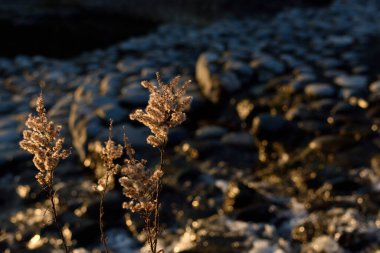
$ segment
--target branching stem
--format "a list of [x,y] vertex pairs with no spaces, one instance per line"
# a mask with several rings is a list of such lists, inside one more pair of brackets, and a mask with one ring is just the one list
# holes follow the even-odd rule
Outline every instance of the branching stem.
[[99,226],[101,235],[101,240],[104,247],[106,253],[109,253],[107,242],[104,231],[103,214],[104,216],[104,202],[105,196],[107,189],[108,185],[109,173],[108,171],[106,172],[105,185],[104,190],[101,192],[100,197],[99,217]]
[[[160,229],[159,212],[160,201],[159,196],[161,185],[161,180],[160,178],[157,182],[156,187],[155,205],[154,216],[154,235],[153,248],[152,253],[157,253],[157,245],[158,237],[160,233]],[[164,147],[161,147],[160,150],[160,170],[163,171],[164,167],[164,162],[165,156]]]
[[69,251],[66,240],[63,234],[61,225],[59,223],[57,218],[57,214],[54,198],[55,193],[53,189],[53,172],[51,172],[51,180],[47,188],[48,196],[49,200],[50,200],[52,212],[53,214],[54,222],[59,233],[63,244],[64,249],[66,253],[69,253]]

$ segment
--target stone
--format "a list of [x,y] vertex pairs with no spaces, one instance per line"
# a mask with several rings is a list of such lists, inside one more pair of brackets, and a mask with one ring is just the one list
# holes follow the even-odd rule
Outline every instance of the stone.
[[195,135],[198,139],[202,140],[213,139],[218,139],[222,137],[226,132],[227,134],[227,129],[226,129],[223,127],[215,125],[210,125],[196,129]]
[[220,98],[220,87],[218,78],[214,70],[211,69],[212,64],[218,59],[217,55],[213,53],[202,53],[198,58],[196,63],[195,72],[197,82],[204,96],[214,103],[218,102]]
[[[214,215],[209,217],[195,220],[187,225],[184,232],[179,239],[180,240],[174,242],[172,247],[179,253],[201,252],[214,253],[236,253],[245,252],[246,247],[244,246],[252,239],[252,233],[255,233],[253,228],[244,222],[232,220],[224,216]],[[201,231],[206,231],[207,229],[208,233],[204,233]]]
[[347,76],[339,76],[334,79],[335,83],[340,86],[344,88],[361,89],[365,89],[367,86],[367,82],[368,78],[365,76],[358,75],[354,76],[350,76],[346,75]]
[[374,155],[371,159],[371,167],[375,172],[376,174],[380,176],[380,155]]
[[334,135],[323,135],[325,136],[321,136],[317,137],[310,142],[308,146],[312,150],[319,151],[325,153],[336,153],[341,151],[349,147],[355,143],[351,138]]
[[221,142],[224,144],[236,146],[238,147],[253,148],[255,147],[255,145],[253,137],[250,133],[246,132],[231,132],[224,134],[221,140]]
[[229,60],[226,62],[225,63],[223,68],[225,72],[232,72],[237,74],[240,78],[244,77],[245,78],[249,78],[253,73],[253,69],[247,64],[241,61],[233,60]]
[[189,131],[183,127],[177,127],[175,128],[170,130],[169,133],[169,144],[171,145],[175,145],[180,143],[185,140],[189,137]]
[[329,236],[325,235],[323,235],[313,239],[311,243],[302,246],[301,253],[343,253],[345,252],[335,240]]
[[224,212],[228,214],[235,214],[238,220],[256,222],[267,222],[274,218],[275,213],[270,210],[272,207],[273,203],[263,195],[256,190],[251,188],[244,184],[239,182],[231,182],[228,186],[226,192],[225,192],[223,208]]
[[277,115],[275,116],[268,114],[261,114],[253,119],[252,131],[255,136],[260,136],[260,139],[264,138],[271,138],[269,137],[275,134],[281,134],[281,132],[285,129],[289,122],[282,117]]
[[121,95],[118,99],[120,104],[128,108],[129,107],[144,107],[147,105],[149,98],[149,92],[145,90],[133,91],[132,89],[131,91],[126,93],[127,94]]
[[311,97],[320,98],[327,97],[331,97],[335,95],[335,91],[334,87],[328,84],[322,83],[311,83],[305,87],[305,94]]
[[22,134],[15,128],[11,128],[13,129],[8,129],[0,130],[0,143],[16,143],[21,140],[22,136]]
[[104,96],[105,95],[112,95],[114,96],[118,94],[122,84],[122,81],[124,77],[125,76],[121,74],[117,74],[113,73],[114,74],[107,74],[100,82],[100,94]]
[[354,97],[357,98],[366,98],[367,96],[367,92],[366,90],[358,89],[346,88],[342,88],[339,93],[339,97],[343,98],[345,100],[349,100],[349,99]]
[[380,80],[373,82],[369,85],[369,88],[370,92],[375,93],[380,93]]
[[232,72],[229,72],[221,74],[220,79],[220,83],[224,90],[230,93],[238,91],[241,87],[242,86],[237,76]]
[[116,124],[122,123],[126,122],[129,118],[129,116],[128,118],[129,112],[121,107],[114,103],[110,104],[107,104],[97,109],[96,108],[96,113],[100,119],[101,118],[107,125],[109,121],[111,118],[115,125]]
[[285,71],[285,67],[283,63],[277,60],[273,57],[268,55],[262,55],[264,56],[259,56],[258,58],[253,60],[250,64],[253,69],[259,70],[260,68],[264,68],[276,74],[281,74]]
[[[127,135],[129,142],[133,148],[139,149],[137,148],[144,149],[150,146],[146,143],[146,139],[150,133],[150,130],[146,127],[140,126],[142,127],[136,127],[130,124],[127,123],[123,125],[118,125],[113,128],[113,134],[114,138],[113,138],[116,142],[121,144],[124,143],[123,136],[124,132]],[[105,128],[100,132],[99,139],[102,140],[107,140],[108,138],[108,132],[107,128]]]
[[17,105],[12,101],[2,101],[0,105],[0,114],[7,114],[13,111],[17,108]]
[[329,69],[340,68],[343,64],[344,63],[340,60],[335,58],[324,58],[322,59],[321,59],[316,63],[320,66],[325,69]]
[[350,46],[354,41],[353,37],[346,35],[336,36],[338,35],[332,35],[327,38],[327,43],[328,43],[333,46],[336,47],[340,48]]

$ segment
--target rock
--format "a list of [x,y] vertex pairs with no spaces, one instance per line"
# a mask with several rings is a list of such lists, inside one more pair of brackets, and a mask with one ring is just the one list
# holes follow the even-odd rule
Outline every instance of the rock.
[[354,41],[353,37],[346,35],[340,36],[332,35],[327,38],[327,43],[328,43],[333,46],[339,48],[350,46],[353,42]]
[[127,248],[129,253],[136,253],[140,252],[138,249],[136,241],[127,232],[124,228],[114,228],[106,231],[106,235],[108,246],[109,244],[109,249],[113,251],[114,252],[120,252],[125,251]]
[[367,91],[359,89],[344,88],[340,90],[339,96],[344,99],[347,100],[354,97],[355,98],[366,98],[367,96]]
[[254,189],[249,187],[242,183],[238,182],[231,182],[228,186],[225,195],[224,199],[223,210],[228,214],[236,216],[236,219],[244,221],[259,222],[268,222],[275,217],[276,213],[275,203],[273,203],[263,195]]
[[0,114],[6,114],[10,113],[16,109],[17,108],[17,104],[16,104],[12,101],[2,101],[0,105]]
[[346,75],[346,72],[341,70],[330,69],[326,69],[326,71],[324,71],[323,76],[328,79],[335,79],[337,77]]
[[11,116],[2,116],[0,119],[0,131],[6,129],[16,129],[20,124],[20,122],[15,118],[17,117]]
[[277,60],[273,57],[268,55],[262,55],[255,59],[250,63],[251,67],[256,70],[259,71],[259,69],[264,68],[276,74],[281,74],[285,71],[285,67],[283,63]]
[[96,112],[97,116],[103,120],[105,124],[108,124],[110,119],[117,125],[117,124],[126,122],[129,118],[129,114],[127,110],[125,110],[119,106],[114,103],[110,104],[108,104],[96,109]]
[[[115,126],[113,129],[113,134],[114,138],[113,138],[116,142],[121,144],[124,143],[123,141],[123,137],[124,131],[128,137],[129,142],[133,148],[140,149],[145,149],[150,146],[146,143],[146,139],[150,133],[149,129],[145,127],[135,127],[130,124],[126,123],[127,124]],[[105,128],[100,132],[99,139],[102,140],[107,140],[108,138],[108,133],[107,128]]]
[[127,107],[144,107],[147,105],[149,98],[149,92],[145,91],[146,90],[135,91],[131,90],[124,95],[122,95],[119,99],[120,104]]
[[124,77],[125,76],[121,74],[117,74],[113,73],[115,74],[108,74],[101,80],[100,85],[100,94],[104,96],[105,95],[112,95],[114,96],[118,94],[122,84],[122,81]]
[[303,121],[299,121],[297,124],[299,128],[311,134],[317,134],[317,135],[321,134],[325,134],[329,133],[330,129],[330,128],[329,124],[325,121],[311,120],[305,120]]
[[233,60],[229,60],[227,61],[226,61],[223,67],[224,71],[227,73],[231,72],[237,74],[235,75],[239,77],[239,79],[244,79],[246,80],[250,78],[253,73],[253,69],[247,64],[241,61]]
[[380,93],[380,80],[377,81],[373,82],[372,82],[369,87],[369,90],[373,93]]
[[334,122],[337,123],[357,122],[361,122],[363,123],[368,122],[368,118],[365,112],[365,109],[361,107],[358,105],[352,104],[342,101],[337,103],[336,104],[331,110],[331,116],[333,116]]
[[252,135],[250,133],[246,132],[231,132],[224,135],[223,136],[221,140],[222,143],[224,144],[231,145],[239,147],[254,148],[255,146],[254,140]]
[[12,129],[10,129],[0,130],[0,143],[4,144],[5,143],[16,143],[21,140],[22,136],[22,134],[14,128]]
[[[173,243],[172,247],[175,252],[182,253],[200,252],[217,253],[238,253],[243,252],[247,249],[245,245],[251,240],[253,240],[253,235],[252,234],[255,229],[245,222],[235,221],[231,220],[224,216],[215,215],[210,217],[202,219],[198,219],[188,225],[185,230],[186,232],[182,234],[178,241]],[[202,233],[205,228],[209,233]]]
[[222,89],[226,91],[229,93],[235,92],[239,90],[241,88],[241,84],[237,76],[232,72],[229,72],[221,74],[220,81],[220,85],[224,88]]
[[324,97],[329,97],[334,96],[335,92],[335,89],[331,85],[322,83],[314,83],[310,84],[305,87],[305,94],[311,97],[321,98]]
[[[308,139],[304,132],[301,131],[294,122],[291,122],[278,115],[274,116],[269,114],[261,114],[254,118],[251,130],[252,133],[258,141],[265,141],[274,142],[282,145],[286,149],[292,149],[299,145],[303,143]],[[301,139],[300,136],[304,136]]]
[[324,153],[336,153],[341,151],[349,147],[355,143],[352,139],[335,135],[326,135],[324,136],[316,137],[316,138],[312,140],[309,144],[309,148],[316,151],[320,151]]
[[212,139],[218,139],[222,137],[227,131],[228,130],[223,127],[215,125],[211,125],[203,127],[197,129],[195,133],[195,136],[199,139],[203,140]]
[[254,118],[253,123],[253,128],[252,130],[254,134],[255,135],[259,136],[264,135],[263,138],[267,137],[265,135],[269,136],[273,134],[277,133],[284,129],[287,126],[288,122],[283,117],[279,116],[275,116],[268,114],[262,114]]
[[321,236],[314,238],[312,242],[308,244],[303,246],[301,250],[301,253],[344,253],[344,250],[340,247],[338,243],[330,237],[323,235],[325,236]]
[[296,105],[288,109],[285,115],[285,119],[289,121],[296,120],[294,121],[303,120],[307,120],[312,118],[312,116],[311,109],[307,107],[307,106],[303,104],[298,104],[300,105]]
[[195,68],[196,79],[201,91],[204,96],[214,103],[216,103],[219,101],[221,93],[220,88],[221,90],[219,78],[217,75],[215,67],[213,65],[218,58],[217,54],[211,53],[202,53],[199,57],[196,63],[196,70]]
[[324,58],[320,60],[318,60],[317,64],[323,68],[327,70],[330,69],[340,68],[343,64],[344,63],[340,60],[335,58]]
[[371,167],[375,172],[378,175],[380,175],[380,155],[376,155],[372,157],[371,160]]
[[253,244],[253,248],[247,253],[274,253],[272,252],[279,253],[284,253],[286,252],[277,245],[273,245],[273,242],[269,240],[265,240],[261,239],[259,240],[255,240]]
[[126,58],[128,59],[120,60],[117,64],[117,69],[121,72],[126,75],[139,74],[142,69],[146,68],[155,67],[154,64],[154,63],[151,59],[149,60],[145,59],[139,60],[134,59],[130,59]]
[[174,145],[178,144],[183,141],[187,139],[189,136],[189,131],[182,127],[177,127],[175,128],[170,130],[169,133],[169,145]]
[[361,89],[365,89],[367,86],[367,79],[369,79],[365,76],[355,75],[357,76],[349,76],[345,75],[347,76],[339,76],[334,79],[335,83],[340,86],[344,88]]
[[329,98],[325,98],[315,101],[311,102],[309,105],[312,110],[315,110],[319,112],[324,114],[325,113],[329,113],[331,110],[335,105],[337,101],[335,100],[337,99]]

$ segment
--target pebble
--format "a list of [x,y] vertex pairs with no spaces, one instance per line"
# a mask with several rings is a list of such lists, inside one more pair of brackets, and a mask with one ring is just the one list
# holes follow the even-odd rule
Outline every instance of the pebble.
[[[114,141],[123,144],[124,127],[137,156],[146,158],[150,169],[159,163],[158,153],[145,142],[150,130],[139,123],[128,119],[129,113],[137,108],[145,108],[150,94],[139,84],[144,79],[155,81],[154,73],[160,70],[162,79],[167,80],[178,74],[194,81],[187,93],[194,97],[187,121],[179,127],[170,130],[165,161],[165,176],[162,194],[162,222],[166,229],[158,241],[166,252],[227,252],[231,253],[288,252],[372,252],[380,246],[378,229],[379,163],[380,144],[378,139],[380,110],[376,39],[380,25],[375,1],[369,0],[364,4],[356,1],[333,1],[329,7],[286,8],[263,20],[252,17],[220,20],[204,26],[177,24],[164,25],[147,35],[128,39],[118,44],[63,60],[40,57],[19,56],[12,59],[0,58],[0,140],[1,190],[13,197],[0,197],[0,205],[7,205],[0,216],[5,238],[0,244],[0,248],[14,252],[26,251],[25,244],[38,232],[44,239],[55,235],[50,228],[40,230],[43,224],[28,225],[10,222],[14,212],[37,209],[45,201],[34,180],[35,169],[29,154],[19,149],[22,122],[34,109],[30,101],[38,96],[42,84],[49,116],[66,130],[61,133],[72,147],[73,154],[57,172],[57,187],[62,205],[73,211],[62,214],[62,220],[72,222],[69,226],[75,241],[72,250],[100,251],[97,232],[98,205],[91,186],[103,164],[98,158],[102,143],[108,139],[108,118],[114,119]],[[116,198],[106,203],[106,233],[112,252],[139,252],[142,224],[119,208],[123,199],[116,181],[115,188],[108,193]],[[25,184],[31,187],[29,196],[24,199],[17,195]],[[34,251],[51,252],[52,247],[48,242]],[[107,216],[109,207],[114,216]],[[79,211],[83,213],[81,219],[76,215]],[[66,205],[67,199],[75,199]]]
[[320,98],[330,97],[334,96],[335,92],[335,91],[334,87],[328,84],[320,83],[311,83],[305,87],[305,94],[311,97]]
[[211,125],[203,127],[202,127],[196,130],[195,135],[198,139],[204,140],[211,139],[218,139],[222,137],[223,135],[227,133],[227,129],[223,127],[214,125],[215,126]]
[[253,148],[256,146],[255,145],[253,137],[250,133],[246,132],[231,132],[224,134],[225,135],[221,138],[221,142],[228,145],[233,145],[239,147]]
[[380,93],[380,80],[378,81],[372,82],[369,87],[369,90],[373,93]]
[[336,77],[334,81],[335,81],[336,84],[344,88],[359,89],[365,89],[367,86],[368,78],[365,76],[361,76],[357,75],[359,76],[342,76]]

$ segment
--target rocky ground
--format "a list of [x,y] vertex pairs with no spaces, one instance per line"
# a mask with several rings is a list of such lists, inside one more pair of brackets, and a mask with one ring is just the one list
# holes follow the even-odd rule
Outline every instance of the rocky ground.
[[[13,59],[0,58],[0,167],[0,251],[5,252],[60,252],[60,243],[43,194],[34,179],[35,171],[30,156],[18,147],[25,118],[31,113],[42,84],[50,117],[57,123],[62,124],[68,145],[73,146],[71,159],[63,162],[57,170],[58,182],[56,186],[60,200],[60,221],[65,224],[64,233],[69,238],[76,253],[101,250],[98,227],[98,201],[92,187],[103,171],[99,159],[100,144],[107,139],[108,118],[114,119],[114,138],[121,142],[124,125],[138,155],[146,157],[153,167],[158,161],[158,154],[144,143],[149,130],[128,119],[130,111],[146,106],[148,94],[140,85],[141,80],[154,80],[154,72],[159,71],[165,81],[178,74],[194,81],[189,92],[194,98],[187,122],[171,132],[164,186],[162,192],[162,220],[164,227],[161,243],[166,252],[249,253],[295,252],[310,253],[374,253],[380,251],[380,75],[378,60],[380,56],[380,32],[379,7],[376,1],[338,1],[323,9],[287,9],[270,18],[261,19],[249,18],[219,21],[206,27],[183,25],[163,25],[155,32],[143,37],[133,38],[103,50],[93,51],[65,61],[41,57],[19,56]],[[141,223],[138,218],[121,209],[122,197],[120,186],[116,185],[106,199],[106,232],[112,252],[138,252],[142,245]]]

